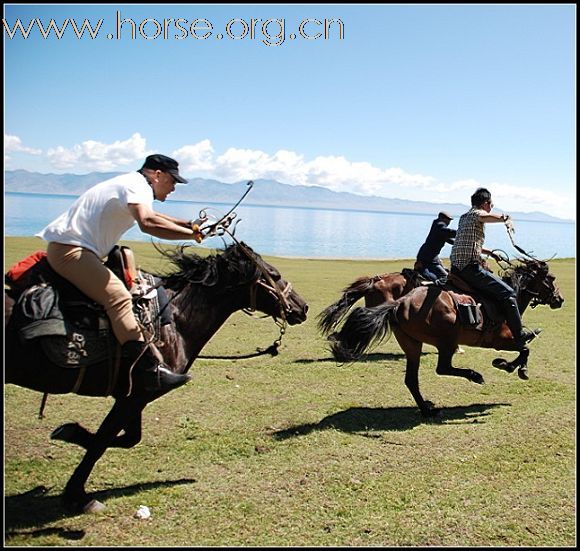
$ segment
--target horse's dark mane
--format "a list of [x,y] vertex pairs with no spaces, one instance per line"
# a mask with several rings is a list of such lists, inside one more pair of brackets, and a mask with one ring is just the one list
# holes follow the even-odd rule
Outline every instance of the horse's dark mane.
[[517,258],[518,264],[509,267],[503,274],[502,279],[508,283],[514,290],[517,294],[524,287],[526,282],[533,273],[537,271],[548,271],[548,266],[546,262],[535,259]]
[[[356,292],[361,293],[359,292],[364,292],[368,291],[376,280],[374,277],[363,276],[354,281],[350,285],[343,289],[342,293]],[[377,278],[380,276],[374,276]]]
[[206,288],[213,288],[217,293],[249,282],[259,277],[259,268],[257,262],[250,257],[242,248],[243,247],[256,259],[260,259],[259,255],[253,252],[249,247],[242,243],[241,245],[235,244],[230,245],[220,252],[205,256],[201,256],[191,251],[191,245],[182,245],[176,248],[165,250],[158,248],[159,252],[170,261],[172,268],[169,273],[156,275],[163,279],[166,287],[178,292],[192,286],[202,286]]

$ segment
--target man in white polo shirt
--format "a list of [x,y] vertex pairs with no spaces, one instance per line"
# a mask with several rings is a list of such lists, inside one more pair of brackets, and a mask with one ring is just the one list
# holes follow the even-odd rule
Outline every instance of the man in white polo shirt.
[[90,298],[104,307],[111,322],[112,329],[124,352],[133,361],[139,359],[135,366],[135,376],[141,379],[141,384],[148,390],[164,393],[187,382],[191,376],[172,373],[160,363],[150,345],[146,346],[143,335],[133,312],[131,295],[121,280],[103,264],[102,260],[118,242],[124,233],[137,223],[143,232],[162,239],[177,240],[194,239],[199,243],[203,237],[190,221],[181,220],[153,211],[153,200],[164,201],[178,183],[188,183],[179,173],[177,161],[161,154],[149,155],[140,170],[112,178],[96,185],[80,196],[68,210],[43,229],[36,235],[48,241],[47,258],[52,268],[60,275],[72,283]]

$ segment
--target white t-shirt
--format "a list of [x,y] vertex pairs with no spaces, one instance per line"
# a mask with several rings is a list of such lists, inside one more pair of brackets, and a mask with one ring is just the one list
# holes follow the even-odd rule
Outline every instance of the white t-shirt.
[[137,223],[128,208],[128,204],[143,204],[152,207],[154,196],[153,191],[144,176],[137,172],[133,172],[104,181],[94,186],[81,195],[68,210],[35,235],[47,241],[84,247],[90,250],[102,258],[106,256],[124,233]]

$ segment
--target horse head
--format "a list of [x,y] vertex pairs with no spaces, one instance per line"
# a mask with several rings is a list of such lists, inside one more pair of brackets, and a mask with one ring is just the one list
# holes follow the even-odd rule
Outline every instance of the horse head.
[[235,246],[240,254],[245,256],[255,268],[250,288],[250,302],[246,310],[252,312],[258,310],[271,316],[276,320],[281,320],[293,325],[299,324],[305,321],[308,309],[308,305],[304,300],[293,288],[291,283],[285,280],[277,269],[266,261],[249,247],[243,243],[239,243]]
[[549,271],[549,267],[546,261],[535,259],[520,259],[521,265],[516,268],[520,281],[521,289],[531,295],[530,306],[533,308],[538,305],[549,305],[551,309],[557,309],[562,306],[564,299],[559,289],[555,282],[555,276]]
[[179,269],[164,278],[167,285],[177,291],[187,287],[200,285],[214,294],[224,296],[225,292],[239,308],[249,312],[260,311],[273,318],[294,325],[305,322],[308,306],[304,300],[281,275],[275,267],[267,263],[263,258],[244,243],[238,242],[229,246],[219,254],[202,257],[195,254],[186,254],[184,246],[172,251],[160,251]]

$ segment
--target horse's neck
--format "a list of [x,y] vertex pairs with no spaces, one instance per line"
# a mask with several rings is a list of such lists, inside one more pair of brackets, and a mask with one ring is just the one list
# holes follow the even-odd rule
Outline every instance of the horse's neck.
[[525,289],[518,285],[514,277],[509,277],[507,282],[511,287],[516,289],[516,299],[518,307],[520,314],[524,312],[530,303],[532,297]]
[[[171,365],[176,372],[186,372],[204,347],[231,315],[243,307],[235,297],[225,294],[216,299],[208,301],[197,292],[186,296],[177,296],[173,299],[173,293],[169,291],[172,304],[172,318],[176,341],[174,345],[175,349],[174,360],[177,364]],[[188,315],[183,314],[184,311],[192,313]]]

